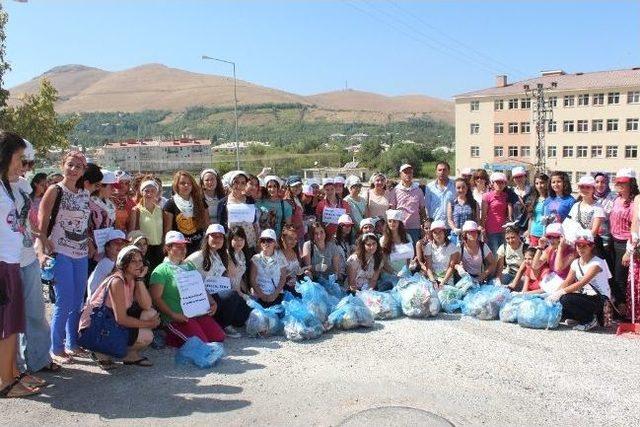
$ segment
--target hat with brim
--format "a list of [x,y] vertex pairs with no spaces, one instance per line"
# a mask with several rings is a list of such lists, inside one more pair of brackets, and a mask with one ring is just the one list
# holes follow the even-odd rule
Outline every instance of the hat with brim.
[[171,230],[166,233],[165,239],[165,243],[166,245],[177,244],[187,244],[188,242],[182,233],[179,232],[174,230]]

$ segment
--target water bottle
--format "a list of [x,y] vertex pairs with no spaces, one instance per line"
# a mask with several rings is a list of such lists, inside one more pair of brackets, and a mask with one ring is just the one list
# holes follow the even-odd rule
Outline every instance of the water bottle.
[[47,256],[42,269],[41,278],[43,282],[52,282],[54,278],[54,274],[53,270],[55,265],[55,258],[49,257],[48,258]]

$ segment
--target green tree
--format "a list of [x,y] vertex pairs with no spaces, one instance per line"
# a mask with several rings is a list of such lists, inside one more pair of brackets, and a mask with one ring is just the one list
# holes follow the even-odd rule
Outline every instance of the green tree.
[[6,43],[6,36],[5,29],[8,19],[8,14],[4,10],[2,5],[0,2],[0,111],[5,108],[9,93],[4,87],[4,76],[6,72],[10,71],[11,68],[5,57]]
[[68,136],[77,124],[79,119],[75,116],[71,116],[64,119],[59,118],[53,107],[57,99],[57,91],[48,79],[41,79],[39,93],[25,95],[18,106],[10,106],[4,111],[0,125],[4,129],[12,131],[17,133],[31,142],[39,153],[43,154],[48,149],[66,148],[69,144]]
[[379,141],[371,139],[365,141],[361,143],[361,146],[357,156],[360,162],[367,166],[372,167],[376,166],[378,162],[383,149]]

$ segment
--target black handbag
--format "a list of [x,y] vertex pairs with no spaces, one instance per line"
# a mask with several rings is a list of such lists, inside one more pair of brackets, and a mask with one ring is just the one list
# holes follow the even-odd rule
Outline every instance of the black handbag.
[[122,358],[126,356],[128,350],[129,330],[116,322],[113,310],[105,305],[105,299],[113,278],[111,277],[103,292],[101,306],[95,309],[90,316],[91,320],[90,326],[84,329],[79,332],[78,342],[80,346],[88,350],[108,355],[117,358]]

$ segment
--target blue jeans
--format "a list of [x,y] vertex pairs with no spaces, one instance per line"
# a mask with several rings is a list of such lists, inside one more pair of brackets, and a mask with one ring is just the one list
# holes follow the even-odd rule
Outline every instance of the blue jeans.
[[51,358],[49,352],[51,343],[50,328],[45,313],[45,305],[42,288],[41,279],[41,272],[38,260],[27,266],[21,268],[20,272],[23,285],[23,291],[25,308],[26,324],[25,333],[19,334],[18,362],[18,366],[21,371],[37,372],[51,363]]
[[51,323],[51,351],[55,354],[61,354],[66,350],[77,350],[79,346],[77,342],[79,321],[88,281],[88,257],[75,259],[57,253],[54,269],[54,286],[56,301],[53,311]]
[[487,236],[487,240],[486,244],[488,245],[494,256],[495,258],[498,248],[505,242],[504,237],[504,233],[502,232],[498,232],[500,233],[488,233]]

